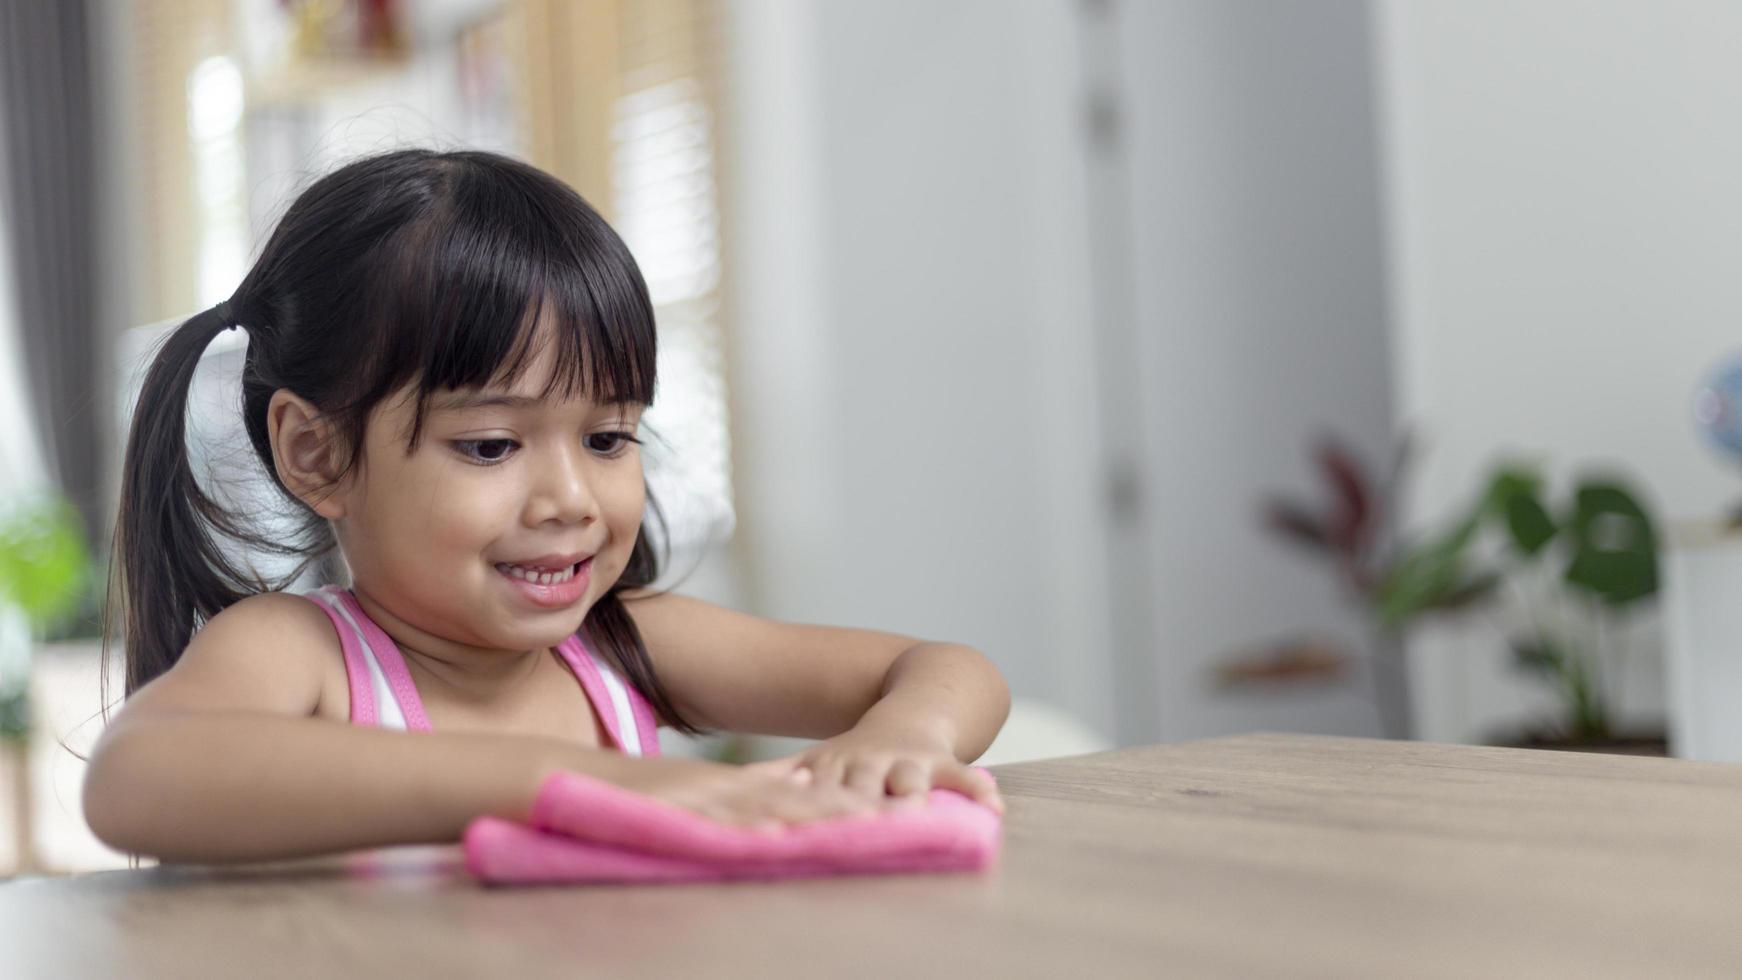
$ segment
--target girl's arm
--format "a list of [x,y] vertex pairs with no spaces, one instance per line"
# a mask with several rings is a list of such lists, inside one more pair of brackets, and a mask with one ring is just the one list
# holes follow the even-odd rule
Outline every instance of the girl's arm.
[[325,659],[337,642],[319,609],[300,597],[262,594],[229,607],[202,629],[173,668],[132,695],[93,749],[83,788],[84,815],[97,836],[112,847],[169,861],[261,860],[384,845],[458,840],[468,820],[482,813],[525,819],[544,776],[561,768],[607,777],[617,774],[624,757],[556,739],[508,735],[392,732],[338,724],[314,718]]
[[741,824],[799,822],[866,810],[870,806],[843,789],[834,794],[793,781],[788,766],[741,767],[694,759],[630,757],[561,739],[477,733],[409,733],[338,724],[315,717],[323,670],[338,656],[336,635],[320,610],[304,598],[268,594],[245,599],[213,618],[169,671],[134,693],[94,747],[82,790],[85,816],[96,835],[112,848],[171,861],[216,863],[298,857],[379,846],[458,841],[470,819],[486,814],[524,821],[546,777],[559,769],[582,773],[695,810],[722,822]]
[[405,734],[255,711],[145,713],[106,733],[94,752],[83,790],[84,815],[97,837],[113,848],[170,862],[221,862],[271,860],[390,845],[457,841],[470,819],[486,813],[524,821],[543,778],[562,768],[605,778],[619,757],[558,740],[523,736],[452,733]]
[[[974,761],[989,746],[1009,714],[1010,694],[1003,676],[985,656],[963,645],[922,642],[906,636],[869,630],[783,623],[734,611],[676,594],[640,594],[626,598],[627,607],[676,706],[703,726],[733,731],[834,740],[839,743],[809,754],[806,761],[822,781],[898,793],[919,791],[918,776],[935,777],[994,802],[997,795],[958,764]],[[894,771],[904,757],[906,772]]]

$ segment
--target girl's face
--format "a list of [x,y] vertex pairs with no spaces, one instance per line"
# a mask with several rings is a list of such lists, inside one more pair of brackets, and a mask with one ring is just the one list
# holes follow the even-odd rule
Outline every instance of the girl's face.
[[419,445],[408,455],[405,449],[416,405],[410,387],[378,405],[367,424],[362,454],[335,527],[360,597],[369,599],[419,652],[458,654],[451,644],[490,651],[522,651],[554,645],[578,629],[591,605],[615,583],[628,563],[642,520],[646,492],[636,432],[643,407],[538,397],[553,366],[552,343],[546,345],[512,389],[490,388],[432,394]]

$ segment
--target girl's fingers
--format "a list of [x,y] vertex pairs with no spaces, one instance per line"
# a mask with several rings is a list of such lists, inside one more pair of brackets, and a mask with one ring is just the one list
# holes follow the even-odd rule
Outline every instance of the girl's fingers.
[[748,764],[743,768],[776,777],[791,785],[807,786],[815,782],[816,774],[804,761],[803,756],[792,756]]
[[874,798],[882,798],[885,794],[885,782],[888,770],[886,765],[874,761],[860,760],[849,765],[845,772],[845,784],[848,789]]
[[930,788],[930,775],[916,760],[904,759],[896,762],[891,768],[888,779],[888,786],[891,794],[904,797],[921,795]]
[[809,766],[815,774],[814,784],[821,786],[838,786],[843,782],[844,774],[844,763],[840,760],[832,758],[825,758]]
[[964,766],[940,766],[933,773],[933,784],[940,787],[955,789],[967,795],[971,798],[1002,813],[1004,806],[994,783],[988,776]]
[[865,798],[840,786],[806,791],[799,804],[804,815],[802,819],[813,820],[865,812],[870,804]]
[[788,775],[802,768],[800,756],[788,756],[770,760],[748,763],[743,768],[749,771],[754,771],[778,775]]
[[1001,814],[1006,808],[992,778],[963,764],[903,757],[887,762],[848,757],[806,758],[803,754],[746,765],[778,778],[781,784],[771,799],[766,788],[757,791],[761,802],[754,807],[783,824],[791,825],[881,809],[919,805],[928,802],[930,788],[953,789]]

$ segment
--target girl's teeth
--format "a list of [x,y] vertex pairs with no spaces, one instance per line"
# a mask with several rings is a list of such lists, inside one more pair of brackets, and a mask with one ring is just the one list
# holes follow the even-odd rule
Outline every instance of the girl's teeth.
[[499,564],[497,568],[509,576],[544,585],[548,585],[566,581],[573,577],[574,569],[572,567],[556,572],[546,572],[515,565]]

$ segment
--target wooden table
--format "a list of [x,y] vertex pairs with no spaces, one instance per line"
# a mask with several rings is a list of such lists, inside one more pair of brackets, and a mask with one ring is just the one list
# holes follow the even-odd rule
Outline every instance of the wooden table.
[[400,848],[326,860],[239,868],[157,868],[0,885],[0,975],[23,977],[490,977],[1185,976],[1391,977],[1412,976],[1742,976],[1742,767],[1667,760],[1289,735],[1249,735],[994,768],[1009,802],[1001,864],[983,875],[874,877],[773,883],[484,890],[467,881],[451,848]]

